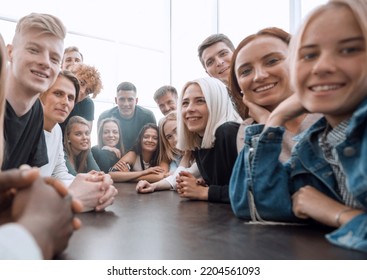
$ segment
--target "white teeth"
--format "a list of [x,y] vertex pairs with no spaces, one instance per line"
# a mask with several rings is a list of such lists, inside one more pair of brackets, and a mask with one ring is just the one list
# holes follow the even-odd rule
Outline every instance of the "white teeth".
[[312,92],[313,91],[318,91],[316,92],[323,91],[335,90],[341,87],[341,85],[317,85],[319,86],[315,86],[311,87]]
[[259,92],[267,90],[272,88],[277,84],[275,83],[271,84],[269,84],[265,86],[257,88],[256,90],[255,88],[255,92]]
[[228,67],[224,69],[223,68],[220,72],[219,70],[219,74],[221,74],[225,72],[228,68]]
[[47,75],[45,75],[41,73],[33,71],[32,72],[32,73],[38,76],[43,78],[47,78]]

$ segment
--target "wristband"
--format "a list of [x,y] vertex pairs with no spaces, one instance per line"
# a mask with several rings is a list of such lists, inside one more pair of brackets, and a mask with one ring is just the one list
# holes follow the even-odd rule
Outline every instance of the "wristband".
[[337,213],[335,217],[335,222],[338,228],[339,227],[341,226],[340,219],[342,215],[346,213],[355,210],[352,208],[346,208],[342,210]]

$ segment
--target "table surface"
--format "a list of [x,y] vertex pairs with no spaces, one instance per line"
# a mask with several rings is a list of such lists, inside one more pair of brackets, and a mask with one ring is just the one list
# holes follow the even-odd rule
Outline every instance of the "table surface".
[[135,184],[130,183],[116,184],[119,192],[113,205],[107,208],[105,212],[92,212],[77,214],[83,224],[82,228],[74,233],[70,240],[68,248],[58,258],[65,259],[88,260],[98,259],[105,260],[138,260],[142,259],[159,260],[163,259],[172,260],[182,259],[187,260],[211,260],[222,259],[226,260],[235,259],[267,260],[271,259],[288,260],[298,259],[303,260],[336,259],[367,259],[367,254],[337,247],[328,243],[324,236],[330,229],[307,226],[283,225],[266,225],[250,224],[235,217],[229,204],[221,204],[181,199],[176,192],[170,191],[155,192],[150,194],[137,194],[135,190]]

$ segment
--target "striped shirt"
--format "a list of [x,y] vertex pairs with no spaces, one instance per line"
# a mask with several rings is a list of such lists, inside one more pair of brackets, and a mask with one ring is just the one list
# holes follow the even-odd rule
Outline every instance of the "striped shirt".
[[335,176],[337,182],[337,186],[335,190],[341,197],[344,203],[348,206],[354,208],[361,208],[358,202],[354,199],[352,195],[349,191],[347,187],[346,177],[337,153],[336,148],[337,146],[346,140],[346,130],[351,119],[349,119],[342,122],[337,126],[332,129],[329,125],[319,136],[319,144],[323,152],[324,157],[331,167]]

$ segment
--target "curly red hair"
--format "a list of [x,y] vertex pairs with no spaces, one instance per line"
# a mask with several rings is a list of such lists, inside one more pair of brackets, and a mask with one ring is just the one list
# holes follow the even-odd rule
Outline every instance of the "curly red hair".
[[90,66],[83,63],[77,63],[70,68],[71,72],[77,77],[79,81],[84,81],[93,94],[93,98],[95,98],[101,91],[103,87],[100,74],[98,70],[93,66]]

